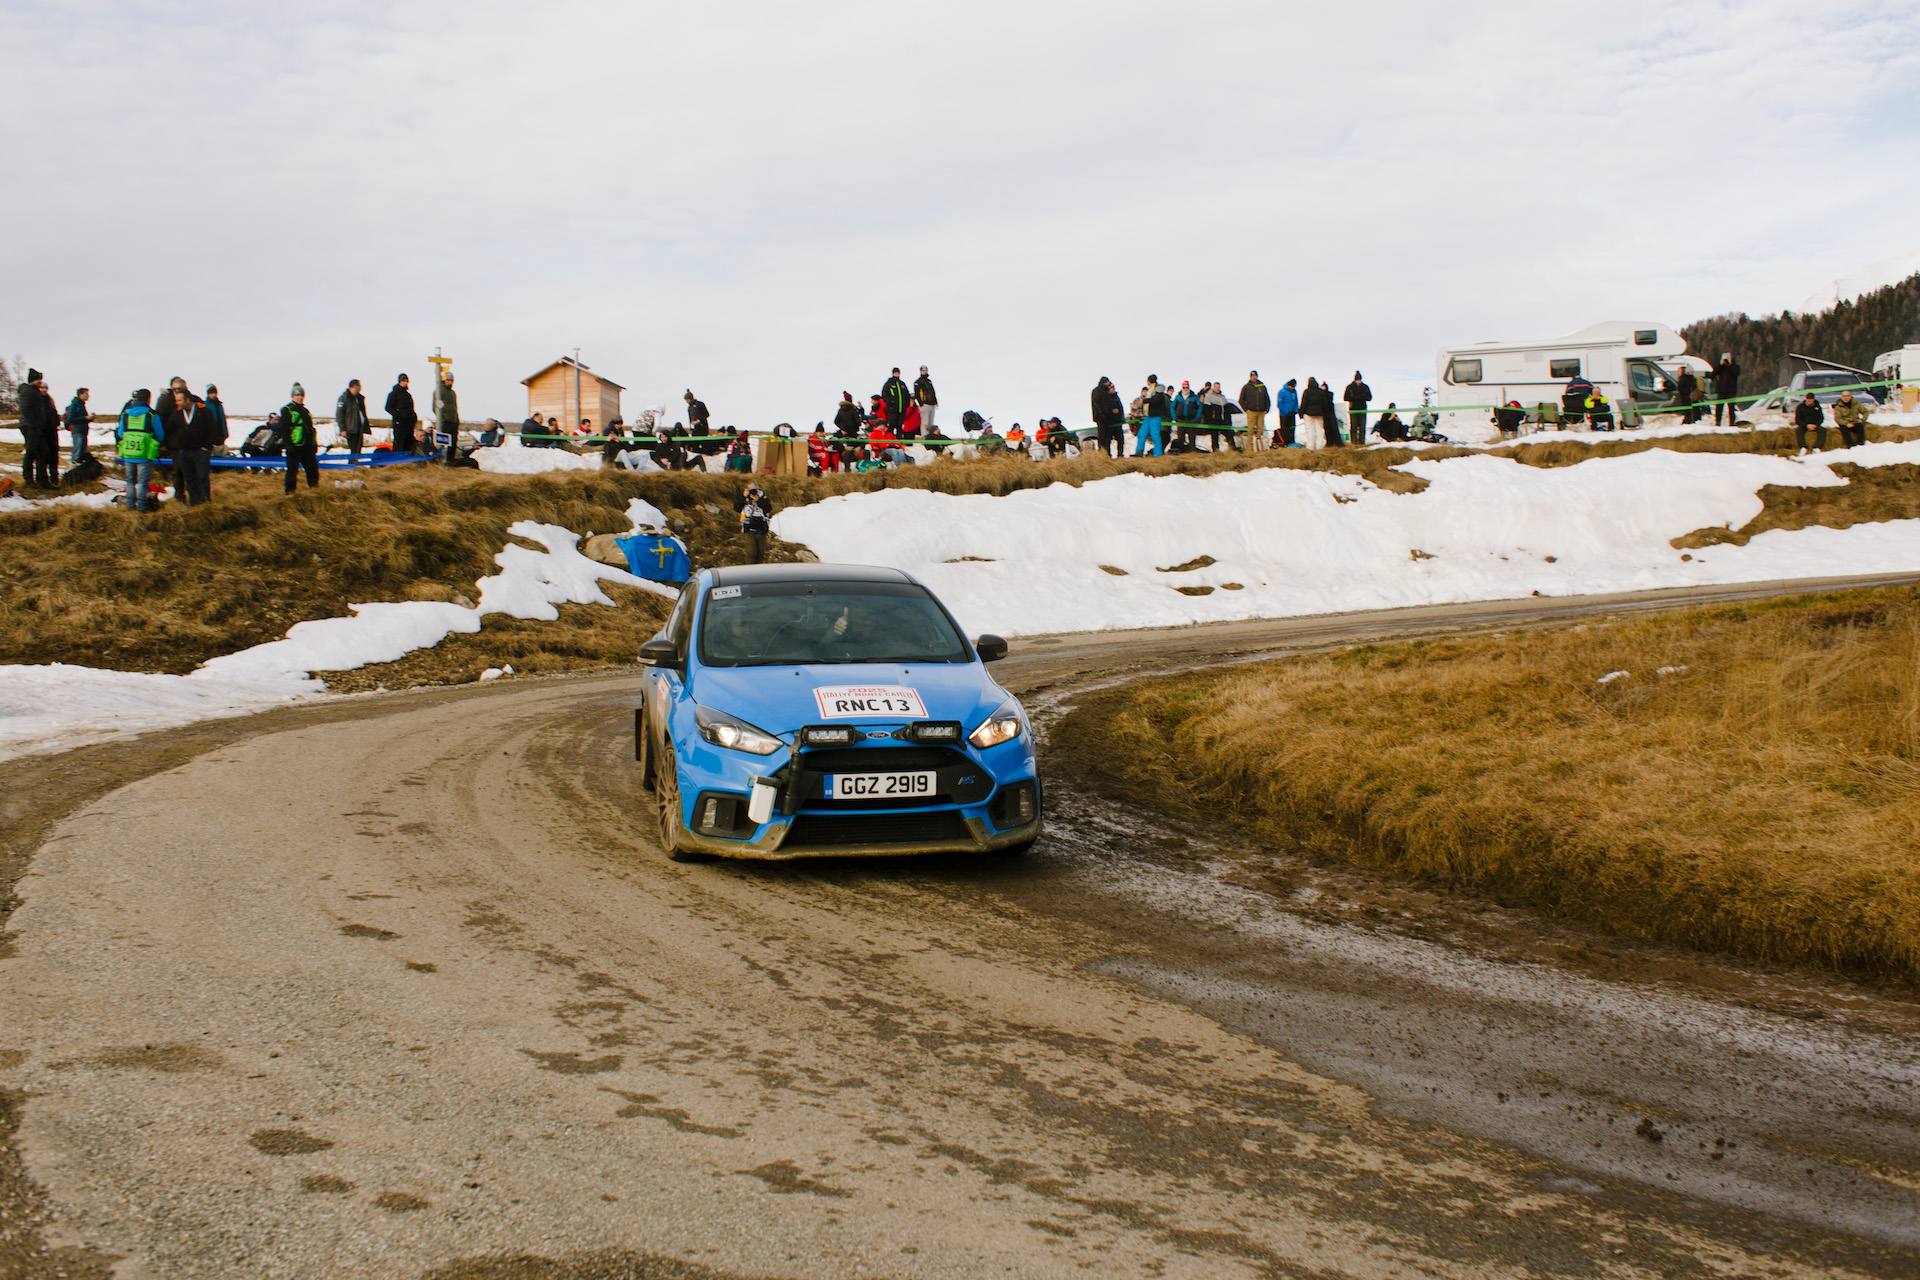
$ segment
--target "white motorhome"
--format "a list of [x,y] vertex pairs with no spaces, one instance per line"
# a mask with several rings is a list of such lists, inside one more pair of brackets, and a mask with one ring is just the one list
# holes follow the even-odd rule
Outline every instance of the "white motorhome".
[[1673,404],[1678,392],[1673,372],[1684,366],[1697,370],[1704,362],[1687,355],[1685,340],[1670,327],[1650,322],[1617,321],[1600,324],[1556,339],[1521,342],[1490,342],[1441,349],[1437,354],[1435,409],[1441,416],[1441,431],[1462,440],[1483,434],[1493,405],[1517,401],[1530,412],[1543,403],[1559,409],[1568,383],[1577,375],[1586,378],[1612,403],[1619,426],[1638,426],[1641,414]]
[[1892,406],[1904,407],[1905,401],[1901,390],[1920,387],[1920,344],[1908,344],[1902,348],[1882,354],[1875,359],[1873,367],[1873,380],[1889,382],[1893,385],[1876,389],[1881,399]]

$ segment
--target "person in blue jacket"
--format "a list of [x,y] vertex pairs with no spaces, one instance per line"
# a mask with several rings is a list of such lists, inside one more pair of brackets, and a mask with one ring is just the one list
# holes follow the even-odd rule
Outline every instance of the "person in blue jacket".
[[1295,444],[1296,420],[1300,406],[1296,379],[1289,379],[1274,397],[1274,410],[1279,420],[1274,439],[1276,448],[1291,447]]
[[150,489],[155,459],[159,456],[166,435],[160,417],[151,407],[151,390],[140,388],[122,410],[115,431],[119,456],[124,465],[127,477],[126,508],[132,512],[151,512],[158,508]]
[[90,393],[88,388],[83,387],[78,389],[64,412],[64,425],[71,434],[72,441],[69,461],[71,465],[78,465],[88,454],[88,440],[90,421],[89,401]]

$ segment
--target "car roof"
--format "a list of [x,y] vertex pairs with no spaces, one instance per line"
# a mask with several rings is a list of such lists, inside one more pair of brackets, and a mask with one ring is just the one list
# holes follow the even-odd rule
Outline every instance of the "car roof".
[[875,581],[913,583],[914,578],[900,570],[882,566],[849,564],[789,563],[777,564],[722,566],[708,570],[714,586],[760,583],[805,581],[818,582]]

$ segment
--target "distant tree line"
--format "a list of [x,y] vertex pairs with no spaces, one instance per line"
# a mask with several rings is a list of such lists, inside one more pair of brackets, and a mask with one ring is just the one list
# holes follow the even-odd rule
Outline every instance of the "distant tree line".
[[16,418],[19,412],[18,381],[26,375],[27,367],[23,359],[17,356],[10,364],[4,357],[0,357],[0,418]]
[[1896,284],[1875,290],[1816,314],[1784,312],[1757,318],[1731,313],[1692,323],[1679,330],[1691,353],[1716,362],[1721,353],[1730,351],[1743,370],[1742,391],[1753,393],[1786,383],[1802,364],[1790,358],[1790,352],[1869,370],[1878,354],[1920,341],[1920,273]]

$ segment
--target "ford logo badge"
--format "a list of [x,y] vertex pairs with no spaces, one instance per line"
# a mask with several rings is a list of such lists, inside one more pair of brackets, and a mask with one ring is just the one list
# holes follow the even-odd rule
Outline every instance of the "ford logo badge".
[[894,735],[889,731],[881,730],[871,732],[866,735],[869,739],[891,739]]

